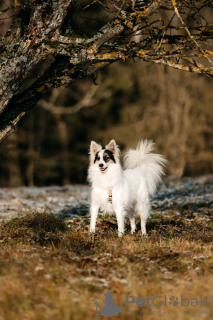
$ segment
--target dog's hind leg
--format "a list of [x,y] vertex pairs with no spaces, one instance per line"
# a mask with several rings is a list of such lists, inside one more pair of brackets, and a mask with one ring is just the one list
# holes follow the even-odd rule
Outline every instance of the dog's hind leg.
[[146,221],[149,215],[150,204],[149,203],[149,199],[146,199],[146,200],[137,204],[137,211],[140,216],[141,220],[141,229],[142,235],[145,235],[146,233]]
[[142,218],[141,219],[141,229],[142,235],[146,235],[146,219]]
[[118,207],[120,208],[115,209],[116,216],[118,225],[118,236],[121,237],[124,233],[124,215],[123,208],[122,208]]

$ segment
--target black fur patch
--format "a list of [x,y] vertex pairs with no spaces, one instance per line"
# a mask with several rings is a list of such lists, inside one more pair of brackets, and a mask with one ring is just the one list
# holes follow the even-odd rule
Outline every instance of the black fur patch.
[[103,158],[106,163],[110,161],[110,159],[115,163],[116,163],[113,153],[113,152],[107,149],[104,151]]
[[97,152],[95,156],[94,163],[97,161],[99,156],[99,152]]

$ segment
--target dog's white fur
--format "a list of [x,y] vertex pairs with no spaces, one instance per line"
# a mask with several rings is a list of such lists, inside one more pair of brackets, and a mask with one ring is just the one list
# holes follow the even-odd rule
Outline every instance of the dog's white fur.
[[[124,217],[126,216],[130,219],[131,230],[132,234],[136,228],[134,215],[135,211],[141,217],[141,228],[142,234],[146,234],[146,221],[149,215],[150,205],[149,196],[155,194],[158,183],[162,181],[162,176],[164,172],[163,167],[166,161],[162,155],[151,153],[154,146],[153,141],[143,140],[139,142],[136,149],[131,149],[124,155],[124,166],[125,170],[122,169],[119,159],[120,152],[115,140],[111,140],[104,150],[103,147],[92,140],[90,147],[90,165],[88,171],[88,180],[92,186],[91,199],[91,207],[90,211],[91,217],[90,228],[90,232],[95,232],[96,219],[99,211],[110,214],[116,213],[118,225],[118,235],[121,236],[124,232]],[[106,163],[103,159],[103,154],[106,149],[111,151],[114,157],[115,161],[111,160]],[[112,190],[112,203],[109,202],[108,197],[109,188]],[[99,158],[95,160],[97,153]],[[100,163],[104,165],[100,168]]]

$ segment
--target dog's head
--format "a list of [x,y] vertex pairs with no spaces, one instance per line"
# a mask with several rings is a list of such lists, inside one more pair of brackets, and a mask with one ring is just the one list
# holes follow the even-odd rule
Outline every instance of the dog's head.
[[93,141],[91,142],[90,149],[90,158],[91,164],[95,165],[100,171],[100,172],[105,173],[111,165],[116,164],[118,160],[119,156],[119,150],[114,139],[113,139],[104,147],[106,148],[102,148],[102,146]]

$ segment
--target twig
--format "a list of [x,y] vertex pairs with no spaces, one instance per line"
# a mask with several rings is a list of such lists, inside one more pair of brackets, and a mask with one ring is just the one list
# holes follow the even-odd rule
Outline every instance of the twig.
[[179,13],[176,3],[176,2],[177,1],[173,0],[172,1],[174,8],[176,14],[180,20],[191,40],[192,40],[202,53],[204,56],[213,67],[213,64],[211,60],[207,57],[203,49],[202,49],[194,38],[192,34],[190,32],[188,28],[185,24],[182,18]]

